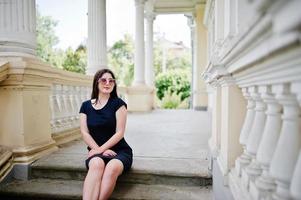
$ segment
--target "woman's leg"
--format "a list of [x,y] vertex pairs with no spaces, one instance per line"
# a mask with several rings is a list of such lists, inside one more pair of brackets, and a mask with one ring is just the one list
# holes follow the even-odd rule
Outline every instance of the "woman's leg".
[[104,171],[105,165],[104,161],[100,158],[99,157],[95,157],[91,159],[89,163],[89,169],[86,177],[84,182],[83,191],[83,200],[97,200],[99,195],[101,182],[102,176]]
[[113,191],[118,177],[122,172],[124,167],[121,161],[117,159],[112,159],[112,160],[108,162],[106,166],[104,171],[100,189],[99,200],[106,200],[109,198]]

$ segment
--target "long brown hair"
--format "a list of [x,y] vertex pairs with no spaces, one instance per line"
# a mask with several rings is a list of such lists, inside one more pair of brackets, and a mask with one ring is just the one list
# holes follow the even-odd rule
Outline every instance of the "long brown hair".
[[[99,91],[98,86],[98,80],[106,73],[110,73],[113,79],[115,79],[115,76],[113,72],[109,69],[102,69],[98,71],[97,71],[94,76],[92,88],[93,88],[92,90],[91,99],[96,99],[95,102],[95,104],[98,100]],[[118,97],[117,92],[117,84],[115,80],[114,88],[110,94],[110,98],[114,98]]]

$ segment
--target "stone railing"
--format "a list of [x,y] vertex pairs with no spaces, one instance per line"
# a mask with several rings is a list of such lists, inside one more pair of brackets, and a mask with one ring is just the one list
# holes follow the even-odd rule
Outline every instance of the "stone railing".
[[[229,188],[234,198],[238,200],[243,199],[249,200],[270,199],[284,200],[295,199],[301,199],[301,106],[301,54],[300,35],[301,15],[297,8],[301,6],[300,1],[293,0],[272,2],[268,0],[247,2],[241,0],[237,5],[239,10],[249,9],[245,12],[232,13],[231,8],[235,8],[232,1],[223,2],[212,0],[208,2],[207,26],[212,28],[208,33],[213,37],[218,37],[222,40],[212,40],[210,46],[210,62],[203,76],[212,91],[212,136],[209,142],[215,168],[212,172],[221,171],[222,177],[217,174],[213,174],[214,180],[222,179],[223,186]],[[215,195],[222,193],[222,189],[215,185]],[[210,10],[221,10],[214,17]],[[229,18],[228,24],[224,24],[223,17]],[[291,20],[286,19],[286,15],[291,16]],[[242,101],[246,104],[234,103]],[[239,26],[235,27],[238,22]]]
[[68,134],[75,137],[74,133],[74,129],[79,129],[79,109],[82,102],[90,98],[91,88],[92,87],[86,86],[69,85],[60,83],[53,83],[51,87],[51,93],[49,98],[51,111],[51,120],[50,122],[51,126],[51,130],[53,137],[58,138],[62,137],[64,135]]
[[[53,83],[51,87],[51,92],[49,102],[50,100],[51,116],[51,122],[50,120],[52,135],[57,140],[68,135],[73,139],[79,136],[77,131],[79,127],[79,111],[81,103],[91,98],[91,86],[69,85],[65,83]],[[125,98],[127,87],[118,87],[118,92],[120,97],[124,99]]]

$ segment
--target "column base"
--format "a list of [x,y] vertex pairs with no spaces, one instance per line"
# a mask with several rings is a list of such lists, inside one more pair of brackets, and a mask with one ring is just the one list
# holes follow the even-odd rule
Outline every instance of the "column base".
[[31,45],[19,42],[9,42],[11,41],[7,42],[3,45],[0,46],[0,57],[22,57],[37,58],[36,53],[36,47],[35,45]]
[[231,172],[229,174],[229,187],[231,190],[232,194],[234,198],[234,199],[241,200],[253,200],[249,193],[245,187],[243,187],[242,183],[242,179],[238,177],[236,172],[235,170],[231,170]]
[[277,187],[276,191],[277,192],[273,193],[272,198],[274,200],[291,200],[290,189],[290,184],[285,182],[276,181]]
[[29,164],[34,161],[44,156],[54,152],[58,150],[58,148],[53,140],[50,140],[50,141],[37,144],[36,144],[29,146],[20,147],[13,149],[14,160],[13,161],[14,163]]
[[128,111],[133,112],[145,112],[150,111],[153,109],[154,101],[154,88],[148,86],[143,84],[139,85],[134,85],[130,87],[128,87],[127,92],[125,96],[128,106]]
[[192,108],[195,110],[200,111],[207,111],[208,110],[207,106],[196,106]]
[[235,161],[235,172],[238,177],[240,177],[242,172],[242,168],[243,170],[249,163],[250,165],[251,159],[251,157],[247,154],[248,153],[244,150],[243,154],[237,159]]
[[271,199],[272,195],[272,192],[275,190],[276,186],[271,177],[264,176],[266,177],[260,176],[261,177],[257,178],[255,182],[250,182],[250,193],[252,197],[256,200],[267,199]]
[[13,159],[12,152],[6,149],[0,147],[0,182],[7,176],[13,167],[12,163],[13,161]]
[[261,169],[258,163],[254,160],[252,160],[251,164],[247,166],[247,167],[242,170],[242,177],[243,185],[248,189],[246,190],[250,190],[250,182],[255,183],[255,179],[260,175],[262,170]]

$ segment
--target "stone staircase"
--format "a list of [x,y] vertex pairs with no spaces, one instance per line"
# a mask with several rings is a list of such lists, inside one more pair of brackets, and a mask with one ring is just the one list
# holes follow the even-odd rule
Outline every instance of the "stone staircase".
[[[150,157],[134,157],[134,161],[133,166],[130,172],[119,177],[118,182],[111,199],[126,200],[152,200],[156,199],[195,200],[203,200],[211,199],[211,176],[208,171],[208,161],[199,159],[160,158]],[[30,171],[30,180],[26,181],[15,180],[11,182],[0,185],[0,200],[6,200],[27,199],[33,200],[37,199],[41,200],[60,199],[65,200],[78,199],[82,199],[82,187],[84,178],[86,174],[86,170],[84,166],[84,160],[86,155],[73,153],[61,150],[51,155],[43,158],[31,164]]]

